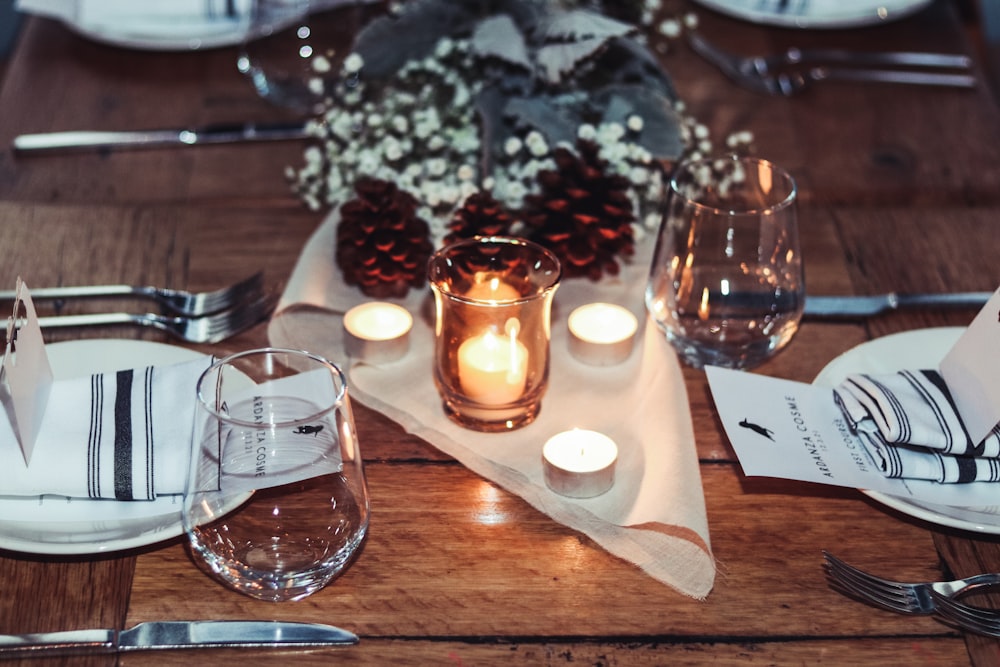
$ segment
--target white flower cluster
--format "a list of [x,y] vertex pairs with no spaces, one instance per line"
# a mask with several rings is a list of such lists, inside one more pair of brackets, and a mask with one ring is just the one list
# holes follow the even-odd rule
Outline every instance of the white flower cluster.
[[418,214],[430,223],[435,237],[443,236],[450,212],[478,188],[479,133],[472,102],[479,89],[475,77],[465,75],[473,65],[466,42],[442,38],[432,56],[408,62],[399,72],[395,80],[380,93],[377,101],[369,97],[364,83],[355,76],[364,66],[358,53],[345,59],[334,100],[311,132],[320,142],[305,151],[305,167],[287,172],[295,188],[307,205],[314,209],[343,202],[353,197],[354,183],[366,176],[393,182],[422,202]]

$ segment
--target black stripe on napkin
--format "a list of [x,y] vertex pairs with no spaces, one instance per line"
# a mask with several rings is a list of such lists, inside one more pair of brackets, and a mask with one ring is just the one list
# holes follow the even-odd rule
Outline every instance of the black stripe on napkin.
[[100,472],[99,459],[101,437],[103,406],[103,375],[91,375],[90,425],[87,444],[87,477],[88,493],[91,498],[100,498]]
[[153,414],[152,397],[153,367],[146,367],[144,375],[144,400],[145,422],[146,429],[145,433],[146,455],[147,466],[146,475],[146,498],[154,498],[154,463],[153,448],[154,450],[153,430]]
[[977,467],[976,460],[972,458],[968,458],[954,457],[957,464],[958,476],[957,483],[967,483],[976,481],[977,473]]
[[[959,454],[968,454],[970,455],[975,453],[976,443],[972,442],[967,430],[965,427],[953,397],[940,373],[932,370],[924,370],[920,372],[927,378],[927,380],[937,387],[947,401],[949,406],[958,419],[957,420],[961,427],[962,431],[961,436],[963,436],[965,441],[965,447],[963,451],[953,451],[950,453]],[[947,430],[947,427],[942,423],[943,428]],[[949,429],[949,434],[954,436],[958,434],[951,434]]]
[[133,500],[132,483],[132,397],[133,371],[129,370],[116,372],[116,379],[114,457],[114,472],[115,498],[119,500]]

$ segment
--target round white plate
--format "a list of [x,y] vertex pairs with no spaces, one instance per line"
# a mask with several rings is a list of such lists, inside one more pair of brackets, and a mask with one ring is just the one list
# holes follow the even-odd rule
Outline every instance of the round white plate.
[[[863,343],[832,360],[815,378],[814,384],[833,387],[838,384],[850,373],[889,373],[909,368],[936,368],[945,355],[966,329],[958,327],[915,330],[889,335]],[[983,533],[1000,534],[1000,505],[987,507],[969,507],[933,504],[868,490],[862,490],[873,500],[913,517],[940,525]]]
[[932,0],[884,0],[880,2],[873,0],[695,0],[701,4],[718,12],[751,22],[793,28],[844,28],[878,24],[903,18],[925,7]]
[[[82,554],[112,552],[146,545],[172,538],[182,533],[180,496],[162,496],[152,501],[122,502],[111,500],[70,499],[56,496],[17,498],[0,496],[0,548],[36,554]],[[195,359],[202,355],[189,349],[147,341],[115,339],[90,339],[49,344],[46,349],[55,378],[66,378],[148,365],[166,365]]]

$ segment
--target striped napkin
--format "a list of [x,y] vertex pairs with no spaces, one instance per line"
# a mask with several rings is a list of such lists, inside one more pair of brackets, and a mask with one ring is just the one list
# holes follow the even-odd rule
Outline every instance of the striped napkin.
[[879,375],[857,374],[848,376],[834,391],[835,398],[853,430],[862,438],[886,477],[930,480],[942,483],[1000,482],[1000,425],[994,427],[981,442],[973,442],[958,413],[955,402],[940,373],[934,370],[904,371]]
[[81,498],[128,500],[152,500],[159,495],[183,493],[186,479],[195,407],[195,386],[200,375],[214,360],[207,355],[196,360],[171,365],[131,369],[54,381],[30,462],[27,467],[9,421],[0,418],[0,469],[5,470],[0,486],[0,496],[32,496],[51,494]]

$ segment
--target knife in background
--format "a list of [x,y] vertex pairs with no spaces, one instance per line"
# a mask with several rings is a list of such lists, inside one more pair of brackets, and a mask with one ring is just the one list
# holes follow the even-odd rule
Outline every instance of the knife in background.
[[923,294],[908,294],[892,293],[868,296],[819,296],[807,295],[805,302],[804,317],[823,318],[865,317],[903,308],[926,307],[948,307],[981,308],[993,294],[992,292],[962,292],[957,293]]
[[294,121],[281,123],[259,124],[255,123],[214,125],[196,129],[169,129],[126,131],[68,131],[17,135],[12,142],[16,152],[26,153],[90,150],[116,148],[129,148],[133,149],[247,142],[301,140],[309,136],[307,129],[309,121]]
[[39,655],[107,653],[162,649],[220,648],[307,648],[356,644],[360,640],[352,633],[332,626],[312,623],[266,621],[174,621],[141,623],[128,630],[98,629],[17,635],[0,635],[0,658],[21,658]]

